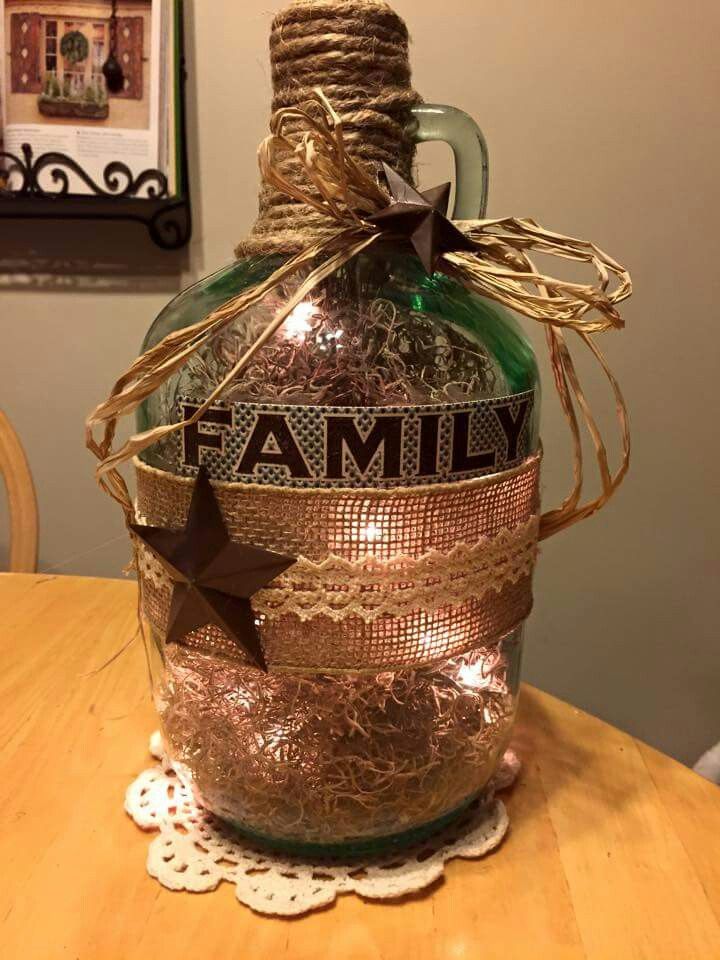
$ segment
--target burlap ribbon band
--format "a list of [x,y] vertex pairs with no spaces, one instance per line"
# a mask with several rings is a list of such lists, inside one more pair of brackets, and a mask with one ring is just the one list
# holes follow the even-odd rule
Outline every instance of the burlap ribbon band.
[[[298,562],[253,599],[253,608],[260,619],[265,658],[273,672],[292,671],[378,671],[432,663],[456,656],[511,632],[528,616],[532,605],[531,581],[537,550],[539,457],[532,457],[515,470],[464,482],[387,490],[342,490],[282,488],[238,483],[213,484],[230,535],[270,550],[296,550]],[[143,523],[175,528],[184,526],[194,481],[149,467],[136,459],[138,516]],[[171,584],[162,567],[144,547],[138,549],[144,614],[162,636],[170,606]],[[210,627],[188,637],[184,643],[236,657],[242,654],[221,632]],[[370,527],[374,534],[371,554],[362,532]]]

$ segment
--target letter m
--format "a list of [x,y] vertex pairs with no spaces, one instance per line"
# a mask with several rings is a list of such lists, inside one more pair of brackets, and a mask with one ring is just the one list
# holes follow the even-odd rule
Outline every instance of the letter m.
[[380,416],[368,434],[363,438],[353,417],[330,416],[326,423],[326,475],[328,479],[343,479],[347,453],[353,459],[362,475],[366,475],[375,457],[382,456],[382,476],[386,479],[400,478],[401,471],[403,416]]

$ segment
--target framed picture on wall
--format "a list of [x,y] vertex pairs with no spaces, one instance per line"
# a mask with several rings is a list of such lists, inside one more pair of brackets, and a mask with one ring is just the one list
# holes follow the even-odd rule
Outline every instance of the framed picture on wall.
[[[2,136],[0,160],[0,199],[17,196],[56,200],[61,196],[163,201],[187,195],[184,138],[182,0],[0,0]],[[181,245],[189,236],[189,210],[171,245]],[[125,208],[131,219],[146,219],[154,215],[135,206]],[[0,203],[0,215],[18,216],[19,206]],[[94,216],[90,205],[79,208],[82,216]],[[114,205],[109,215],[120,218],[122,207]],[[44,215],[38,203],[27,215]],[[51,216],[62,215],[55,206]],[[102,215],[97,204],[93,212]]]

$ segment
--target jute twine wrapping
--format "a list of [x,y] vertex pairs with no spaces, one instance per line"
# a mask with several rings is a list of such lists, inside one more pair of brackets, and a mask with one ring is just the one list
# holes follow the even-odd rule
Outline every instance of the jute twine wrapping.
[[[373,164],[384,161],[398,170],[406,179],[411,179],[415,145],[409,129],[410,109],[422,100],[412,88],[407,28],[403,20],[384,2],[373,0],[300,0],[279,13],[273,21],[270,42],[273,90],[272,113],[302,105],[313,98],[313,88],[322,85],[342,121],[348,155],[371,170]],[[259,197],[259,217],[249,237],[236,247],[237,258],[276,252],[297,253],[313,241],[329,237],[335,226],[312,207],[264,180]],[[301,163],[291,153],[279,160],[279,169],[287,179],[303,183]]]

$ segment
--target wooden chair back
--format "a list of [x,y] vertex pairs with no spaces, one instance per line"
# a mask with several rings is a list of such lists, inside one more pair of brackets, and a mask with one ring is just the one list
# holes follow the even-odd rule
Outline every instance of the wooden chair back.
[[37,568],[38,550],[38,513],[35,489],[28,461],[19,438],[5,414],[0,409],[0,474],[4,479],[8,497],[10,526],[10,548],[9,563],[11,572],[35,572]]

